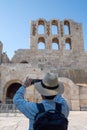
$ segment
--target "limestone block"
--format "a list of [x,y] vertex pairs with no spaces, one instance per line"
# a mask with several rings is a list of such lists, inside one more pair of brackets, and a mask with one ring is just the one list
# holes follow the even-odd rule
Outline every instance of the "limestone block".
[[72,100],[77,99],[78,101],[79,97],[79,87],[78,86],[74,86],[72,90],[71,91],[71,96]]
[[79,111],[80,110],[79,101],[80,100],[71,100],[72,111],[73,110]]
[[86,100],[84,99],[82,100],[80,100],[80,106],[83,107],[87,107],[87,98]]
[[87,99],[87,94],[83,94],[85,93],[81,94],[80,94],[79,98],[80,96],[80,99]]
[[80,89],[80,94],[87,94],[87,87],[81,86],[83,87],[78,88]]

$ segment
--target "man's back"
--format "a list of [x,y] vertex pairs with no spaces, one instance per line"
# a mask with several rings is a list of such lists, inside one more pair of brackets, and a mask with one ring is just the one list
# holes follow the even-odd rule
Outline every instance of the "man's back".
[[[16,93],[13,100],[15,105],[16,105],[17,109],[19,109],[30,121],[30,125],[28,126],[30,126],[29,130],[33,130],[34,116],[35,118],[36,113],[38,113],[38,109],[36,103],[31,102],[27,101],[24,99],[25,89],[24,87],[20,87],[20,88]],[[55,102],[58,102],[62,104],[62,112],[65,116],[67,118],[69,113],[69,109],[67,103],[64,98],[60,95],[58,95],[53,99],[55,100],[42,100],[42,104],[43,104],[46,111],[50,110],[51,109],[55,109]]]
[[64,91],[64,87],[63,83],[58,80],[58,76],[56,74],[50,73],[49,72],[47,73],[46,74],[42,80],[35,79],[35,80],[28,77],[26,79],[24,82],[23,86],[19,88],[19,89],[16,93],[13,99],[13,101],[17,108],[29,119],[30,123],[29,128],[30,126],[29,130],[33,130],[34,119],[36,114],[38,113],[38,109],[36,103],[28,101],[27,102],[24,98],[25,91],[27,87],[31,86],[32,82],[34,84],[35,88],[41,95],[43,100],[42,99],[42,103],[46,111],[50,110],[51,109],[55,109],[55,102],[60,103],[61,103],[62,107],[61,109],[61,113],[65,115],[66,119],[67,118],[69,113],[69,109],[67,103],[63,97],[62,96],[62,95]]
[[67,130],[68,126],[68,120],[65,116],[65,115],[61,113],[62,104],[58,103],[55,102],[55,109],[51,109],[47,111],[45,111],[44,105],[41,103],[37,103],[37,107],[39,112],[37,113],[35,117],[33,126],[33,130]]

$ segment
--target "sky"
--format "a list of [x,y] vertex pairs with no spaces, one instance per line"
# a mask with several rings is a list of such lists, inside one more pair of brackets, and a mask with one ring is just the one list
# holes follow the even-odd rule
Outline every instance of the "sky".
[[83,34],[84,42],[84,47],[86,51],[87,49],[87,0],[0,0],[0,40],[3,44],[3,52],[7,53],[8,57],[11,59],[16,51],[19,49],[26,49],[30,48],[30,21],[33,20],[37,20],[40,18],[47,19],[45,20],[49,21],[52,19],[57,19],[61,21],[65,19],[71,19],[78,23],[81,23],[82,25]]

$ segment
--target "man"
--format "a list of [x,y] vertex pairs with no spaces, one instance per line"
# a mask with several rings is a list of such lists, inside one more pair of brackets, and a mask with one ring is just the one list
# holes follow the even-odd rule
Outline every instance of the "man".
[[[37,82],[33,82],[34,85],[38,92],[41,94],[42,98],[42,104],[43,104],[46,111],[50,109],[55,109],[55,104],[56,104],[55,102],[61,103],[62,105],[62,112],[65,116],[67,119],[69,114],[69,109],[67,103],[63,97],[62,98],[62,94],[64,91],[64,87],[62,82],[58,81],[58,79],[56,75],[52,73],[46,73],[46,74],[42,80],[37,80]],[[30,122],[29,129],[29,130],[33,130],[33,126],[34,120],[36,113],[38,113],[38,109],[36,103],[28,101],[25,100],[24,97],[25,92],[26,88],[31,86],[33,79],[31,79],[28,77],[27,77],[23,85],[24,86],[21,86],[14,96],[13,101],[15,105],[17,108],[18,109],[28,118]]]

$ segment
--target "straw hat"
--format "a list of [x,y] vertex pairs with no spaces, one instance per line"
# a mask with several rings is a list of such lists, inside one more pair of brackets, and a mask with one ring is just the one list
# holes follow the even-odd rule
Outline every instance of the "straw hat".
[[61,94],[64,92],[64,87],[62,82],[58,81],[58,79],[57,75],[56,75],[52,73],[46,73],[46,74],[43,79],[39,82],[34,83],[35,88],[37,89],[40,94],[46,96],[50,96],[54,95]]

